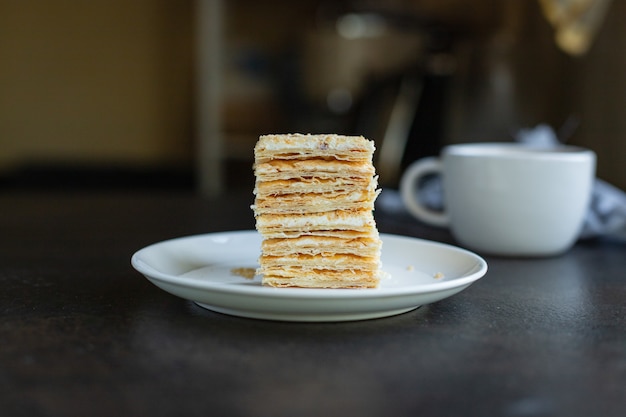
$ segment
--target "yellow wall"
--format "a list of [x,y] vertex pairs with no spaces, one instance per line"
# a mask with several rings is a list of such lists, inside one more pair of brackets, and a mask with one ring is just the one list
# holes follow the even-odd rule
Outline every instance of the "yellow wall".
[[192,29],[189,24],[191,11],[190,2],[159,0],[102,0],[80,1],[64,0],[42,1],[0,0],[0,166],[8,167],[24,161],[39,160],[70,162],[125,162],[145,164],[183,161],[189,158],[191,90],[190,77],[190,58]]

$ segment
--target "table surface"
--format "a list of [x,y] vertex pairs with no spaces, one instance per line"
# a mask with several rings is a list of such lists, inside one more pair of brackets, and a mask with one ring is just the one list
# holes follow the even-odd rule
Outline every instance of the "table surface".
[[[622,243],[599,240],[581,242],[561,257],[538,259],[484,257],[490,266],[486,276],[459,294],[401,315],[375,320],[334,323],[289,323],[240,318],[212,312],[160,290],[129,266],[133,252],[151,243],[177,237],[219,231],[254,229],[250,193],[232,192],[220,198],[203,199],[184,192],[155,192],[147,193],[116,192],[86,193],[0,193],[0,313],[0,416],[119,416],[123,415],[340,416],[622,416],[626,415],[626,247]],[[423,226],[402,213],[377,209],[376,216],[380,232],[406,235],[456,244],[447,231]]]

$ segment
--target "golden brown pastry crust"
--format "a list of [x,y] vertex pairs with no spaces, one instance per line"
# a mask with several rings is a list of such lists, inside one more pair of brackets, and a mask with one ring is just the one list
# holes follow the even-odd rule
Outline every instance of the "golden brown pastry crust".
[[375,148],[373,143],[361,136],[349,136],[330,134],[323,135],[299,134],[281,134],[277,135],[261,135],[255,147],[255,162],[260,163],[270,160],[289,160],[294,159],[325,158],[344,161],[371,161]]
[[255,201],[253,207],[257,229],[263,237],[258,273],[262,275],[264,285],[280,287],[345,288],[372,288],[378,285],[380,278],[380,259],[381,243],[373,215],[374,202],[379,193],[377,179],[372,161],[374,144],[361,136],[287,134],[261,136],[255,147]]

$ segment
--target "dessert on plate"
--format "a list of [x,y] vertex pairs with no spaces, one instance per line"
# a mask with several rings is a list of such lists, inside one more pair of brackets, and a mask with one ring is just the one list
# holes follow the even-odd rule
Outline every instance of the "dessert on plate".
[[294,134],[261,135],[254,149],[255,199],[253,207],[257,230],[263,237],[258,273],[262,275],[262,284],[277,287],[356,288],[377,288],[380,278],[380,260],[381,242],[373,215],[374,201],[379,193],[375,171],[372,161],[375,148],[373,142],[361,136]]

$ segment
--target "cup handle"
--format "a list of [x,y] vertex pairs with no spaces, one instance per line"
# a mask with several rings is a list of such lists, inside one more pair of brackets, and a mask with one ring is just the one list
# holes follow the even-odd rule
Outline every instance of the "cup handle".
[[449,225],[449,219],[448,214],[444,211],[438,211],[430,209],[421,203],[417,191],[417,187],[420,179],[428,175],[441,175],[442,171],[442,164],[439,158],[435,157],[428,157],[419,160],[411,164],[407,169],[403,175],[400,182],[400,191],[403,202],[408,211],[419,220],[434,226],[444,227]]

